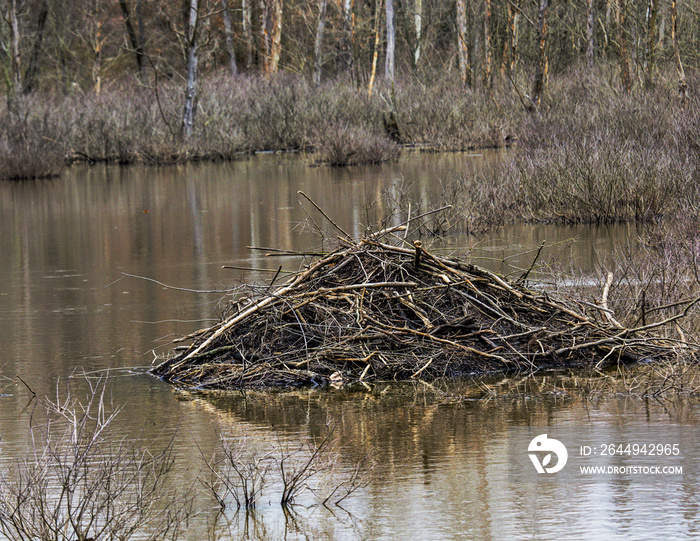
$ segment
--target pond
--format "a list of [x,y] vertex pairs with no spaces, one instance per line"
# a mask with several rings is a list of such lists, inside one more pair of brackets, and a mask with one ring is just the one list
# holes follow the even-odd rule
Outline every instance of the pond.
[[[14,459],[25,455],[30,436],[31,393],[41,396],[84,392],[87,378],[106,376],[110,401],[122,408],[115,425],[122,434],[149,442],[172,434],[176,447],[172,483],[198,491],[194,515],[182,539],[211,539],[216,503],[199,481],[208,475],[204,464],[224,439],[239,443],[245,453],[273,453],[305,445],[333,429],[333,469],[338,480],[347,478],[359,463],[364,482],[340,506],[317,506],[318,500],[308,491],[288,513],[279,506],[280,481],[273,470],[254,514],[228,514],[227,533],[250,539],[415,539],[695,538],[700,534],[697,409],[692,398],[642,399],[618,391],[605,374],[588,378],[569,372],[456,381],[266,393],[209,393],[177,390],[145,373],[157,354],[168,352],[173,340],[216,321],[236,284],[268,281],[277,269],[296,270],[301,260],[268,250],[317,251],[330,247],[337,232],[298,192],[303,191],[347,232],[359,237],[369,225],[392,214],[392,202],[409,193],[415,215],[444,203],[440,180],[455,172],[469,174],[498,154],[407,154],[395,165],[339,169],[311,167],[302,156],[269,154],[238,162],[160,167],[74,166],[53,180],[0,184],[0,344],[0,466],[7,473]],[[508,226],[487,234],[450,234],[434,241],[435,251],[456,252],[502,273],[517,274],[528,267],[541,243],[546,241],[542,261],[568,265],[598,285],[602,267],[615,248],[635,241],[635,226],[567,227],[543,225]],[[559,434],[572,454],[583,455],[582,447],[616,443],[678,445],[683,474],[630,475],[630,471],[550,482],[520,477],[513,454],[525,456],[532,430]],[[645,466],[667,466],[669,456],[646,456]]]

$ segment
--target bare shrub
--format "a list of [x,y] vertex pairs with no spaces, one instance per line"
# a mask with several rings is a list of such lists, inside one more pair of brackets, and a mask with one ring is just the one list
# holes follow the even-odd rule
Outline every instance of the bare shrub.
[[11,111],[6,110],[0,114],[0,179],[6,179],[10,180],[49,177],[58,175],[64,164],[64,152],[57,140],[57,136],[52,125],[52,119],[47,113],[42,117],[31,116],[28,111],[19,110]]
[[210,473],[210,478],[202,482],[214,497],[222,510],[229,506],[232,497],[237,509],[243,507],[247,510],[254,509],[268,481],[268,476],[270,468],[270,454],[245,456],[246,445],[244,440],[236,445],[230,440],[221,436],[221,450],[210,460],[204,460]]
[[[8,473],[0,479],[0,531],[11,540],[41,539],[64,540],[116,539],[127,540],[137,535],[141,539],[176,539],[189,513],[191,499],[181,495],[177,497],[166,489],[165,480],[173,462],[172,441],[155,452],[139,445],[137,441],[117,434],[113,423],[120,410],[111,406],[106,395],[106,381],[102,379],[96,382],[90,381],[87,395],[81,399],[71,393],[42,401],[30,420],[32,441],[26,457],[15,462]],[[35,417],[44,418],[41,424],[35,423]]]
[[309,438],[295,443],[277,442],[261,453],[251,452],[246,438],[234,442],[221,436],[221,448],[211,460],[205,460],[210,473],[210,479],[203,482],[224,512],[227,507],[244,508],[247,514],[255,510],[256,504],[265,490],[273,486],[279,487],[279,503],[285,508],[294,505],[298,498],[308,491],[323,505],[331,503],[338,505],[353,493],[367,484],[367,468],[364,461],[355,464],[351,471],[342,473],[338,471],[341,458],[333,427],[329,427],[325,436],[320,439]]
[[400,150],[396,143],[386,137],[373,134],[362,128],[354,127],[343,124],[337,124],[322,133],[316,147],[319,162],[334,166],[345,166],[365,164],[377,164],[397,160]]

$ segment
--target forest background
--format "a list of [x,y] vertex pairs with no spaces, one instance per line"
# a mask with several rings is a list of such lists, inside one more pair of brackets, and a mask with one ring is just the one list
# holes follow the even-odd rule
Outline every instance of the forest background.
[[5,102],[0,108],[0,178],[21,178],[56,174],[67,160],[164,163],[195,159],[226,159],[259,150],[314,150],[319,161],[338,165],[379,162],[397,157],[398,145],[451,150],[504,146],[533,132],[533,125],[559,111],[567,115],[596,117],[596,111],[636,109],[663,103],[664,118],[695,106],[688,96],[698,62],[699,3],[674,1],[580,0],[571,2],[512,0],[453,1],[423,0],[187,0],[176,2],[145,0],[82,0],[68,3],[49,0],[1,0],[0,51]]

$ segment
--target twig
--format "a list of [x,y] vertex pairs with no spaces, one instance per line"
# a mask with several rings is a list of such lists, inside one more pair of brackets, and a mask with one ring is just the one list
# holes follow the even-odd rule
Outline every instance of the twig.
[[542,241],[541,245],[540,245],[534,258],[530,266],[518,279],[516,283],[524,284],[539,258],[542,250],[544,247],[546,241]]
[[306,199],[327,219],[330,223],[348,239],[352,241],[353,237],[346,232],[337,224],[308,196],[302,191],[298,191],[298,194],[302,195]]

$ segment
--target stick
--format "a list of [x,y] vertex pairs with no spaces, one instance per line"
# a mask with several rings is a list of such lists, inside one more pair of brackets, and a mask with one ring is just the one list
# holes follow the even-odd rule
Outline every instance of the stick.
[[346,237],[351,240],[354,238],[346,232],[331,219],[313,200],[302,191],[298,191],[298,193],[308,200],[328,221]]
[[[249,267],[238,266],[228,265],[222,265],[221,269],[228,269],[248,271],[259,272],[270,272],[278,274],[282,273],[282,268],[280,265],[279,269],[269,269]],[[284,271],[285,274],[290,273],[294,273],[291,271]]]
[[608,303],[607,303],[609,291],[613,281],[613,272],[608,272],[607,279],[603,291],[601,300],[602,312],[611,325],[619,329],[623,329],[623,326],[613,317],[612,312],[608,307]]
[[524,273],[518,278],[517,283],[523,283],[526,281],[529,274],[531,272],[539,258],[541,252],[545,245],[545,241],[542,241],[541,245],[540,245],[534,258],[530,266],[525,273]]

